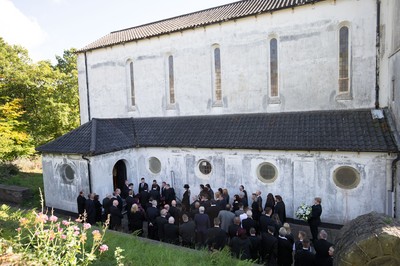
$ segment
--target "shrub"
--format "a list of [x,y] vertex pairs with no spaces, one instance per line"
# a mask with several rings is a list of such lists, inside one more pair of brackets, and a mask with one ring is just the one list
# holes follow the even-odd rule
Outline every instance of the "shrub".
[[15,164],[9,163],[0,163],[0,178],[8,178],[12,176],[16,175],[19,173],[19,169]]

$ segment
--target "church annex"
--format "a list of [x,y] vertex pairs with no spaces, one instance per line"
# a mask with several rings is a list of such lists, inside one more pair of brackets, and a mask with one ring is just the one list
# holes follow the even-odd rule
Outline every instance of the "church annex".
[[183,194],[183,184],[190,184],[193,196],[199,192],[199,185],[209,183],[212,188],[227,188],[232,196],[237,193],[242,183],[248,192],[280,194],[285,202],[288,217],[295,218],[294,212],[301,203],[312,203],[313,197],[320,196],[323,201],[322,222],[341,224],[362,214],[374,211],[399,216],[399,172],[397,168],[399,157],[398,133],[400,121],[399,107],[400,31],[396,20],[399,16],[400,4],[394,1],[358,0],[245,0],[209,9],[110,33],[79,50],[78,60],[81,126],[53,141],[37,148],[42,153],[46,206],[77,213],[76,198],[80,190],[97,193],[102,198],[128,180],[137,186],[140,179],[165,181],[175,187],[178,197]]

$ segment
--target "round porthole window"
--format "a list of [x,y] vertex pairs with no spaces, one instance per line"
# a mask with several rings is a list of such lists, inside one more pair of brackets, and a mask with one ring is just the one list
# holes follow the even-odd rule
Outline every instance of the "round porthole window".
[[278,172],[276,168],[273,164],[265,162],[265,163],[260,164],[257,169],[257,175],[259,179],[263,182],[268,183],[274,182],[276,180]]
[[333,174],[333,179],[335,184],[339,187],[345,189],[351,189],[356,188],[359,184],[360,180],[360,176],[358,171],[355,168],[347,166],[343,166],[336,169]]
[[60,169],[60,173],[62,178],[66,181],[68,182],[72,182],[75,178],[75,172],[73,168],[69,165],[68,164],[64,164]]
[[211,173],[212,169],[211,163],[206,160],[201,160],[199,163],[199,171],[204,175],[209,175]]
[[155,157],[150,157],[149,160],[149,169],[153,174],[157,174],[161,172],[161,163],[159,159]]

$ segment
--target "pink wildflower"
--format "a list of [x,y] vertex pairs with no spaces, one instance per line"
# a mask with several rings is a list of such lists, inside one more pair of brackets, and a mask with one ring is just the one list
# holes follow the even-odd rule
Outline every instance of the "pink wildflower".
[[18,232],[22,231],[21,230],[21,227],[19,227],[15,230]]
[[66,239],[68,237],[64,234],[62,234],[61,237],[61,239]]
[[51,215],[49,219],[51,222],[56,222],[58,219],[58,217],[53,215]]
[[108,250],[108,246],[104,244],[100,246],[99,249],[100,253],[102,253]]
[[87,229],[91,228],[91,224],[89,223],[84,223],[83,226],[85,230],[89,230]]
[[38,223],[46,223],[49,219],[47,215],[40,212],[40,213],[37,214],[35,221]]
[[70,222],[65,220],[63,220],[62,223],[64,226],[69,226],[70,224]]
[[80,235],[79,234],[79,231],[75,231],[74,234],[76,236]]
[[72,228],[76,231],[79,231],[81,229],[77,226],[75,226]]

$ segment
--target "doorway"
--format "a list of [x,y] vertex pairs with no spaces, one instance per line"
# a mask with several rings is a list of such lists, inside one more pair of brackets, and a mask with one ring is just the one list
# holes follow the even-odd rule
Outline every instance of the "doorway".
[[118,188],[122,189],[125,184],[125,180],[127,180],[127,175],[125,162],[122,160],[120,160],[114,165],[113,170],[113,184],[114,192],[116,188]]

